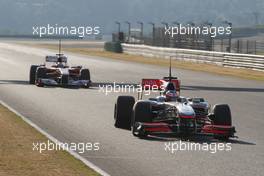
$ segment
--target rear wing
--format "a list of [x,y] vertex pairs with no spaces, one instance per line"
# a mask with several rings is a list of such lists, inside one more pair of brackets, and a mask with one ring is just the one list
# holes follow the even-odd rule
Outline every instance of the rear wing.
[[45,61],[48,62],[59,62],[59,58],[60,58],[60,62],[68,63],[67,62],[67,57],[65,56],[58,55],[54,56],[46,56]]
[[173,83],[176,89],[176,91],[180,92],[180,80],[178,80],[178,79],[174,77],[175,78],[168,78],[170,77],[166,78],[166,77],[163,79],[142,79],[142,84],[141,82],[142,88],[142,89],[147,90],[152,89],[150,90],[156,89],[160,90],[164,90],[168,83],[171,82]]
[[138,95],[138,99],[142,99],[144,90],[156,90],[160,91],[160,94],[163,91],[165,91],[165,89],[168,83],[171,82],[173,83],[175,87],[177,92],[180,94],[180,80],[174,77],[170,77],[167,79],[168,78],[160,79],[142,79],[141,86],[142,86],[142,90],[141,94],[139,91]]

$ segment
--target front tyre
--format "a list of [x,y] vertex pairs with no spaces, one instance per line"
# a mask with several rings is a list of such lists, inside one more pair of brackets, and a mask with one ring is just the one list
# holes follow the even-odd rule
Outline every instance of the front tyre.
[[133,110],[132,124],[131,122],[132,128],[132,133],[133,135],[138,137],[143,138],[147,136],[147,134],[142,128],[141,130],[138,122],[144,123],[148,123],[152,122],[153,119],[152,110],[151,102],[147,101],[139,101],[134,105]]
[[89,82],[85,85],[84,84],[84,88],[89,88],[90,86],[91,80],[90,82],[91,77],[90,79],[90,73],[89,69],[82,69],[80,72],[80,76],[79,80],[85,80]]
[[212,122],[213,120],[214,125],[226,125],[231,126],[232,124],[231,110],[230,109],[228,105],[226,104],[217,104],[219,105],[215,105],[213,109],[213,116],[211,118]]
[[[213,122],[214,126],[215,125],[232,126],[232,120],[231,111],[228,105],[226,104],[217,104],[219,105],[215,105],[213,109],[213,114],[210,118]],[[216,139],[225,141],[229,139],[230,136],[222,135],[215,135],[214,138]]]
[[39,66],[37,65],[31,65],[30,69],[29,78],[29,84],[35,84],[36,76],[36,71]]
[[130,96],[119,96],[117,99],[116,104],[115,102],[114,117],[115,122],[114,124],[116,128],[119,128],[126,129],[130,130],[131,126],[131,122],[133,109],[133,104],[134,106],[135,101],[134,97]]
[[38,67],[36,73],[35,84],[39,87],[44,87],[44,85],[41,81],[41,79],[45,79],[47,77],[46,72],[46,68],[44,67]]

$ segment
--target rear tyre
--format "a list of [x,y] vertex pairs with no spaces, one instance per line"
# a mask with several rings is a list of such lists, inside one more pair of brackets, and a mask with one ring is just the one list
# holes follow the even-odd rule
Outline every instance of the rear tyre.
[[36,75],[35,82],[38,87],[42,87],[45,85],[39,80],[44,79],[46,78],[46,68],[42,67],[38,67],[36,73]]
[[[223,125],[232,126],[232,118],[230,109],[228,105],[226,104],[218,104],[220,105],[215,105],[213,109],[213,116],[211,117],[211,121],[212,119],[214,125]],[[220,140],[226,141],[228,140],[230,136],[227,136],[215,135],[214,138]]]
[[152,113],[151,102],[145,101],[139,101],[134,105],[133,112],[133,116],[131,126],[132,124],[132,134],[135,136],[140,137],[142,138],[147,136],[147,133],[141,130],[138,130],[138,123],[136,122],[140,122],[147,123],[152,122],[153,118]]
[[35,84],[36,75],[36,71],[39,66],[37,65],[31,65],[30,70],[29,80],[29,84]]
[[114,115],[115,124],[114,124],[116,128],[119,128],[126,129],[130,130],[131,126],[131,122],[133,109],[133,104],[134,106],[135,101],[134,97],[130,96],[119,96],[115,104]]

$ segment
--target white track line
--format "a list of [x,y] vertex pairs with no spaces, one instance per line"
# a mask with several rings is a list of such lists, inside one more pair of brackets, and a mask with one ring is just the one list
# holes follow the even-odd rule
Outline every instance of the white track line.
[[[1,100],[0,99],[0,104],[1,104],[14,113],[18,116],[22,118],[22,120],[23,120],[38,131],[48,138],[48,139],[52,141],[56,144],[59,145],[61,142],[57,139],[42,129],[37,125],[24,116],[7,104]],[[83,157],[79,155],[79,154],[74,151],[70,150],[67,149],[66,151],[70,154],[77,159],[81,161],[86,165],[100,174],[100,175],[105,176],[109,176],[111,175],[107,173],[97,166]]]

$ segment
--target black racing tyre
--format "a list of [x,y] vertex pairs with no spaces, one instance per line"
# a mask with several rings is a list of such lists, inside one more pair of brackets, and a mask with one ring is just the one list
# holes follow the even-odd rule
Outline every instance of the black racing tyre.
[[30,70],[29,80],[29,84],[35,84],[36,75],[36,71],[39,66],[37,65],[31,65]]
[[40,84],[38,80],[41,79],[45,79],[47,77],[46,74],[46,68],[42,67],[38,67],[36,73],[36,77],[35,82],[37,86],[41,87],[45,86],[41,83]]
[[42,78],[46,79],[44,78],[48,77],[46,75],[46,68],[42,67],[38,67],[36,73],[36,80]]
[[69,75],[62,75],[61,80],[61,84],[64,86],[68,85],[69,79]]
[[[226,125],[230,126],[232,125],[232,121],[231,112],[229,106],[226,104],[218,104],[220,105],[215,105],[213,109],[213,116],[211,117],[211,121],[212,119],[214,125]],[[215,135],[214,138],[219,140],[226,141],[228,140],[230,136],[222,135]]]
[[138,122],[146,122],[144,123],[152,122],[153,117],[152,113],[151,102],[147,101],[141,101],[137,102],[134,106],[133,121],[133,123]]
[[133,114],[131,126],[132,126],[132,133],[133,135],[141,138],[144,138],[148,135],[142,130],[136,130],[136,129],[138,126],[137,122],[146,122],[144,123],[152,122],[153,118],[152,111],[151,102],[145,101],[139,101],[134,105],[133,110]]
[[130,130],[131,126],[131,122],[133,111],[133,106],[135,102],[135,101],[134,97],[130,96],[119,96],[115,104],[114,118],[115,122],[115,127],[119,128],[126,129]]
[[215,105],[213,109],[213,116],[211,117],[211,121],[212,120],[214,125],[227,125],[231,126],[232,125],[232,121],[231,112],[229,106],[226,104],[217,104],[219,105]]
[[82,69],[81,71],[80,80],[90,80],[90,73],[89,69]]

